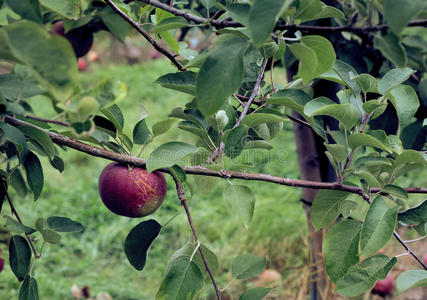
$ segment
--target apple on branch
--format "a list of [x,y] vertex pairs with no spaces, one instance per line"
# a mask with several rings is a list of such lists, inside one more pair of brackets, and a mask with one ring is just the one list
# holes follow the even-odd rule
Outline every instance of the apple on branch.
[[135,218],[149,215],[159,208],[165,197],[167,189],[167,185],[164,175],[160,172],[147,173],[145,169],[123,165],[116,163],[112,163],[105,167],[100,176],[99,181],[99,191],[101,199],[107,208],[114,213],[123,216]]

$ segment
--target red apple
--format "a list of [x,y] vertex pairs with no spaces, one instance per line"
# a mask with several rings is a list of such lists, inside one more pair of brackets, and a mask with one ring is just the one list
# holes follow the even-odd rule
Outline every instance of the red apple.
[[392,276],[390,275],[392,274],[387,274],[386,278],[383,280],[378,280],[375,285],[373,289],[373,292],[382,296],[384,296],[390,294],[394,286],[394,281]]
[[0,258],[0,271],[1,273],[4,267],[4,259],[2,258]]
[[78,70],[80,71],[84,71],[88,68],[88,64],[86,60],[82,58],[79,58],[78,61]]
[[54,23],[51,29],[51,34],[59,35],[65,37],[70,43],[73,49],[75,54],[78,58],[83,56],[87,54],[91,48],[93,44],[93,33],[90,28],[86,25],[76,28],[72,29],[66,33],[65,32],[64,26],[62,21]]
[[116,163],[112,163],[105,167],[100,176],[99,181],[99,190],[100,196],[103,202],[107,207],[112,212],[122,216],[133,217],[141,217],[149,215],[159,208],[165,197],[167,189],[166,181],[164,175],[160,172],[153,172],[148,174],[145,169],[134,167],[130,167]]

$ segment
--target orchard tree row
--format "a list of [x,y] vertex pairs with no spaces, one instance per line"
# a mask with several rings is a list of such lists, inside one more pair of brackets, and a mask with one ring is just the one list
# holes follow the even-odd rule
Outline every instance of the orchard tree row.
[[[247,1],[211,0],[158,1],[82,0],[0,0],[0,59],[14,64],[10,73],[0,75],[0,131],[1,163],[0,208],[7,217],[6,227],[13,234],[9,242],[9,260],[12,271],[22,283],[18,299],[39,299],[34,267],[47,244],[58,244],[64,232],[83,231],[83,225],[64,216],[41,217],[32,225],[19,217],[19,199],[12,199],[10,189],[20,198],[31,192],[35,201],[42,196],[44,179],[40,157],[44,155],[60,173],[66,167],[60,156],[62,148],[72,148],[90,155],[116,161],[104,169],[99,184],[100,196],[110,211],[126,217],[142,217],[151,214],[162,204],[166,189],[165,172],[174,178],[178,198],[187,216],[193,242],[185,245],[171,256],[155,299],[199,299],[207,296],[202,293],[204,284],[211,281],[213,288],[206,292],[221,300],[222,289],[215,282],[218,258],[198,236],[187,201],[188,176],[221,177],[231,205],[246,227],[251,223],[255,205],[255,193],[243,181],[256,181],[302,188],[308,225],[313,234],[310,246],[313,258],[312,297],[329,299],[331,290],[348,297],[358,296],[371,289],[376,281],[384,279],[399,260],[376,252],[396,238],[405,254],[412,256],[420,268],[402,273],[397,280],[398,292],[427,284],[427,266],[396,231],[397,226],[406,226],[423,238],[427,231],[427,200],[415,206],[408,204],[412,194],[427,194],[427,187],[402,187],[399,179],[415,170],[426,169],[427,43],[427,3],[422,0],[251,0]],[[94,88],[83,90],[77,83],[77,59],[89,52],[97,31],[108,31],[120,41],[131,35],[140,34],[176,67],[176,72],[162,75],[153,83],[192,96],[191,101],[172,110],[167,120],[160,120],[150,129],[146,123],[146,114],[135,124],[130,135],[123,131],[125,118],[117,104],[126,100],[126,86],[120,81],[105,78]],[[294,122],[302,179],[283,178],[268,174],[247,173],[238,158],[242,151],[272,150],[271,140],[282,131],[283,122]],[[143,271],[149,248],[164,227],[154,219],[146,219],[133,228],[125,239],[124,250],[132,267]],[[266,267],[266,258],[244,253],[234,259],[231,268],[234,279],[243,280],[258,276]],[[144,158],[137,157],[143,148],[168,130],[183,130],[195,135],[195,144],[173,140],[161,145]],[[35,115],[31,108],[31,97],[44,94],[47,106],[52,104],[58,116],[48,120]],[[212,41],[208,49],[197,51],[186,42],[187,33],[195,31]],[[242,291],[240,299],[263,299],[271,289],[259,287]],[[272,71],[277,68],[286,69],[288,82],[276,81]]]

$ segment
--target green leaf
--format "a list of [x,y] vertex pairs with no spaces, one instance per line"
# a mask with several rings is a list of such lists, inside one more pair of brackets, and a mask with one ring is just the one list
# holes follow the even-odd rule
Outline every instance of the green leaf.
[[26,239],[21,236],[17,235],[13,235],[10,240],[9,245],[9,256],[10,266],[13,272],[18,279],[18,280],[22,281],[28,273],[30,269],[31,255],[31,251]]
[[325,143],[325,145],[327,149],[332,155],[335,159],[336,161],[340,162],[346,159],[348,155],[348,150],[344,145],[338,144],[329,144]]
[[423,9],[425,5],[425,0],[386,0],[384,7],[384,17],[386,22],[390,28],[395,34],[399,35],[409,22],[419,14]]
[[251,36],[255,47],[259,47],[268,39],[272,32],[278,18],[282,10],[286,9],[289,5],[290,1],[263,0],[262,0],[255,0],[250,10],[249,17],[248,25]]
[[[72,95],[77,84],[77,64],[74,53],[70,44],[67,40],[62,37],[50,34],[42,27],[30,21],[20,21],[12,24],[4,28],[3,34],[6,36],[7,42],[4,46],[12,53],[15,60],[28,66],[34,71],[34,74],[43,88],[50,92],[56,99],[64,102]],[[2,57],[0,50],[0,57],[7,59],[9,57]]]
[[249,45],[247,41],[239,37],[230,37],[212,49],[203,64],[198,74],[196,81],[196,102],[199,109],[205,116],[211,115],[221,108],[227,98],[231,95],[239,88],[242,81],[244,72],[243,65],[243,54]]
[[[99,83],[94,89],[88,91],[83,93],[83,95],[92,96],[96,98],[102,108],[108,107],[116,104],[125,98],[127,94],[127,87],[125,83],[117,79],[107,78]],[[82,95],[77,95],[78,98]]]
[[51,229],[58,232],[81,232],[85,229],[84,228],[82,224],[65,217],[56,216],[52,216],[47,218],[47,226]]
[[36,230],[19,222],[12,218],[8,216],[6,218],[6,222],[5,226],[9,231],[20,234],[23,233],[25,233],[30,234],[35,232]]
[[27,189],[25,181],[19,169],[16,169],[11,173],[10,178],[10,183],[17,193],[21,198],[25,197],[26,193],[27,193]]
[[339,209],[341,202],[347,198],[350,194],[346,192],[329,190],[322,190],[317,193],[310,211],[310,216],[313,226],[316,231],[323,228],[326,228],[332,225],[338,217],[340,212]]
[[62,173],[63,172],[65,167],[64,165],[64,161],[58,156],[54,156],[52,160],[50,160],[51,165],[60,172]]
[[69,18],[69,19],[77,17],[80,11],[79,7],[80,5],[79,0],[68,0],[64,1],[50,0],[39,0],[40,4],[64,17]]
[[43,131],[35,127],[31,126],[20,126],[17,128],[32,140],[39,146],[41,147],[51,160],[55,155],[55,148],[53,143],[49,136]]
[[381,190],[381,193],[384,193],[396,196],[404,199],[408,199],[409,198],[408,194],[404,189],[399,186],[394,185],[390,184],[386,184],[388,185],[384,185]]
[[45,242],[55,244],[59,244],[61,240],[61,237],[57,232],[53,230],[48,228],[47,225],[46,221],[42,218],[38,218],[35,223],[35,226],[37,230],[41,233]]
[[188,23],[186,19],[182,17],[172,17],[161,20],[158,24],[157,23],[153,30],[152,33],[157,33],[168,30],[180,28],[188,26]]
[[196,151],[197,151],[197,147],[190,144],[185,143],[176,141],[172,141],[164,144],[155,149],[150,155],[149,159],[147,161],[147,170],[149,173],[160,168],[169,167],[179,163],[180,160],[187,155]]
[[396,287],[398,291],[398,293],[401,293],[411,288],[413,288],[423,286],[427,286],[427,271],[425,270],[409,270],[400,274],[396,282]]
[[240,125],[230,130],[227,136],[225,141],[224,154],[229,157],[232,158],[239,156],[243,149],[245,145],[247,137],[248,131],[248,127],[244,125]]
[[359,120],[359,114],[355,109],[352,104],[336,104],[332,102],[332,101],[325,97],[319,97],[314,99],[307,103],[304,107],[304,113],[310,117],[321,115],[327,115],[332,117],[340,121],[345,126],[347,130],[350,130],[353,126],[357,124]]
[[378,85],[378,92],[383,95],[385,95],[388,91],[407,80],[415,71],[409,68],[396,68],[398,69],[393,69],[387,72],[379,82]]
[[27,275],[24,280],[22,284],[19,292],[19,296],[18,300],[39,300],[38,289],[37,283],[35,279],[29,275]]
[[239,216],[243,222],[246,228],[247,229],[252,219],[254,211],[255,201],[255,197],[252,191],[249,187],[242,185],[236,185],[228,184],[224,191],[224,195],[229,201],[235,211]]
[[13,126],[10,125],[6,123],[0,123],[0,129],[3,133],[3,137],[2,138],[11,142],[16,146],[18,153],[18,154],[20,161],[23,161],[25,157],[26,157],[28,152],[27,145],[24,134],[19,130]]
[[177,121],[173,119],[168,119],[157,122],[152,127],[153,136],[158,136],[168,131],[171,127],[171,126]]
[[39,158],[32,152],[28,152],[27,156],[23,164],[26,171],[27,179],[28,184],[32,191],[34,195],[34,200],[37,200],[41,193],[43,188],[44,181],[43,170]]
[[249,15],[251,7],[248,3],[231,3],[226,6],[228,12],[234,21],[238,22],[246,27],[248,27],[249,21]]
[[264,270],[266,266],[267,261],[265,257],[262,257],[251,254],[244,254],[234,258],[232,262],[232,276],[237,279],[247,279],[259,276]]
[[421,224],[427,222],[427,199],[423,201],[423,202],[416,206],[403,212],[399,213],[398,214],[398,218],[399,222],[400,222],[407,225],[416,225]]
[[147,252],[149,248],[160,232],[162,227],[157,221],[152,219],[150,220],[144,221],[135,226],[129,233],[125,240],[124,247],[126,255],[131,265],[136,269],[140,271],[144,268],[146,262]]
[[413,121],[413,118],[418,109],[419,105],[420,105],[418,97],[415,91],[411,86],[407,85],[400,85],[391,89],[387,94],[391,102],[395,108],[399,119],[400,128],[401,128],[409,124]]
[[349,147],[353,149],[355,149],[362,146],[369,146],[377,148],[386,151],[390,153],[392,152],[392,150],[382,143],[379,140],[372,136],[364,133],[357,133],[349,136],[348,141]]
[[372,75],[368,74],[361,74],[356,76],[355,75],[354,79],[359,87],[363,93],[371,92],[375,92],[376,88],[376,80]]
[[191,95],[195,95],[196,91],[196,78],[197,74],[193,72],[189,71],[185,71],[183,72],[171,73],[163,75],[157,79],[154,83],[160,84],[163,87],[171,89],[180,91]]
[[345,274],[350,267],[359,261],[358,247],[361,225],[361,223],[355,220],[350,219],[346,219],[333,226],[330,231],[326,235],[323,244],[324,261],[326,270],[331,280],[335,282]]
[[361,255],[366,256],[373,255],[389,241],[395,228],[397,220],[397,213],[399,209],[399,205],[389,209],[386,202],[381,197],[377,197],[371,204],[362,227],[360,241]]
[[266,102],[272,104],[282,105],[301,114],[304,114],[304,105],[309,102],[312,98],[311,96],[299,89],[284,89],[278,91],[271,96]]
[[401,68],[405,67],[407,64],[407,57],[405,49],[400,42],[398,37],[393,34],[390,31],[387,35],[383,36],[377,35],[374,39],[374,45],[375,49],[379,50],[383,56],[393,63],[396,67]]
[[276,114],[266,113],[258,112],[260,113],[256,113],[250,114],[245,116],[242,121],[242,125],[245,125],[250,128],[254,127],[258,125],[266,123],[281,122],[286,122],[289,120],[283,116],[283,117]]
[[156,300],[170,300],[193,299],[198,291],[203,287],[203,275],[196,263],[192,261],[187,257],[183,257],[181,256],[171,262],[167,274],[163,280],[156,296]]
[[[121,41],[123,42],[129,31],[130,27],[130,25],[119,15],[111,8],[109,6],[105,6],[99,14],[99,16],[102,20],[102,21],[113,35]],[[56,0],[51,0],[54,1]]]
[[145,119],[143,119],[136,123],[136,124],[133,130],[133,142],[136,144],[143,145],[149,142],[151,138],[152,134],[150,130],[146,124]]
[[271,288],[257,287],[246,290],[239,298],[239,300],[259,300],[264,299],[264,297],[273,289]]
[[295,43],[288,46],[292,53],[299,61],[299,65],[298,72],[297,76],[301,77],[303,80],[304,85],[312,79],[316,77],[314,74],[318,64],[318,60],[315,51],[306,45],[302,43]]
[[359,94],[361,90],[355,79],[358,75],[356,70],[351,66],[339,60],[336,60],[334,64],[333,69],[339,77],[345,84],[348,87],[352,90],[354,95],[358,95]]
[[24,19],[25,19],[39,23],[41,23],[42,19],[39,6],[37,1],[27,0],[15,1],[17,0],[6,0],[6,2],[10,9],[14,12],[19,15]]
[[123,115],[119,107],[115,104],[114,105],[101,109],[101,112],[112,122],[119,133],[123,133],[124,120]]

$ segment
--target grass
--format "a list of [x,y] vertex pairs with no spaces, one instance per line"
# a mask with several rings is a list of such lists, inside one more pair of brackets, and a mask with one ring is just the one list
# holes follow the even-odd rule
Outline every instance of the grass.
[[[102,204],[98,194],[97,180],[100,173],[108,161],[92,157],[70,149],[60,153],[66,164],[64,172],[60,173],[54,169],[44,159],[45,184],[42,195],[35,204],[30,194],[23,199],[12,193],[15,204],[26,224],[33,225],[37,218],[55,215],[66,216],[85,225],[84,233],[63,234],[60,245],[47,245],[40,260],[35,264],[34,273],[38,282],[41,299],[71,299],[70,289],[73,284],[90,286],[93,295],[102,292],[108,292],[116,299],[128,300],[135,299],[153,299],[160,284],[169,256],[191,239],[191,232],[183,212],[164,229],[149,251],[145,269],[140,273],[130,266],[123,250],[123,242],[130,229],[141,221],[113,215]],[[254,217],[247,231],[233,211],[223,192],[226,181],[210,178],[190,179],[193,192],[189,204],[201,241],[217,254],[220,264],[217,280],[222,288],[231,280],[231,261],[235,256],[248,252],[269,257],[268,265],[280,272],[290,266],[304,264],[307,253],[304,245],[306,233],[305,215],[299,200],[301,190],[264,183],[235,182],[249,185],[255,193],[257,199]],[[149,112],[148,126],[166,118],[172,107],[182,106],[191,99],[187,96],[152,84],[157,77],[174,69],[166,61],[157,60],[146,64],[129,66],[118,65],[102,68],[95,66],[91,72],[81,75],[81,85],[85,87],[91,86],[107,76],[122,80],[128,87],[128,96],[118,104],[126,117],[125,131],[130,134],[134,124],[138,121],[142,106]],[[286,123],[284,130],[273,142],[276,151],[261,151],[252,156],[245,153],[241,156],[254,163],[247,171],[264,172],[286,177],[299,177],[291,125]],[[168,189],[166,201],[153,216],[162,225],[180,209],[172,181],[168,178]],[[20,285],[7,265],[5,271],[0,274],[0,299],[16,299]],[[191,134],[181,131],[174,126],[170,131],[153,142],[143,153],[143,157],[160,144],[168,140],[193,141]],[[55,115],[52,108],[43,98],[35,98],[30,103],[37,113],[47,117]],[[253,281],[233,283],[227,290],[230,299],[236,299],[245,288],[254,285]],[[278,299],[286,293],[296,293],[291,284],[285,288],[274,292]],[[214,295],[210,283],[204,287],[203,295]],[[2,216],[9,214],[8,209],[3,209]],[[295,283],[298,275],[289,276]]]

